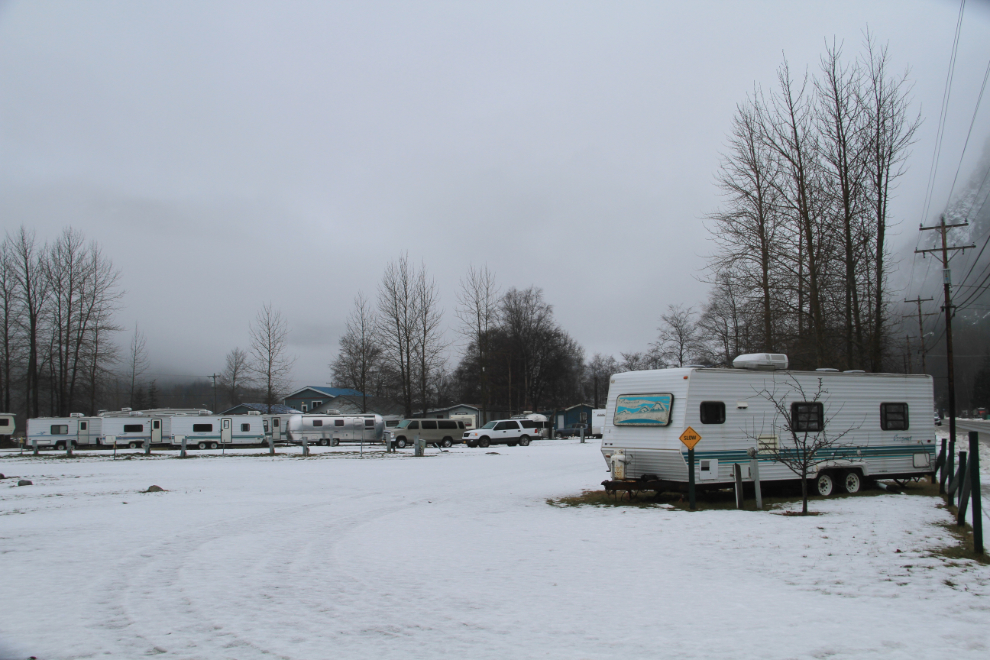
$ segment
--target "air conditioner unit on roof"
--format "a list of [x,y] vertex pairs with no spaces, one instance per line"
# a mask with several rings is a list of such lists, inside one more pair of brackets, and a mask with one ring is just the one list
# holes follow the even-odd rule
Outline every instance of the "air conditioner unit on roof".
[[788,367],[788,359],[786,355],[782,354],[759,353],[755,354],[745,354],[739,356],[733,360],[733,367],[741,369],[762,370],[786,370]]

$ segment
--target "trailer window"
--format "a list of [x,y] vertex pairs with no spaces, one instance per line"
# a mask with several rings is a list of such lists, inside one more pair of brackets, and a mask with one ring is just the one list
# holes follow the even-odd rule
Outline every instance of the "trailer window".
[[908,403],[882,403],[880,408],[881,416],[881,428],[884,430],[905,430],[909,429]]
[[374,419],[366,418],[365,421],[365,428],[374,428],[375,424],[375,420]]
[[143,424],[125,424],[122,432],[129,433],[141,433],[144,429]]
[[824,424],[823,404],[820,402],[796,402],[791,404],[791,423],[792,429],[796,432],[818,432],[823,430]]
[[249,432],[250,430],[250,424],[241,424],[241,431],[244,432]]
[[193,432],[213,432],[213,424],[204,424],[193,424]]
[[68,434],[68,425],[52,425],[50,431],[51,435],[59,435]]
[[700,405],[700,418],[702,424],[723,424],[725,421],[725,406],[724,402],[702,402]]
[[9,424],[10,420],[6,418],[0,418],[0,426],[9,426]]
[[342,419],[337,419],[335,420],[334,421],[334,425],[337,426],[344,426],[344,420]]
[[87,422],[80,422],[79,428],[81,429],[79,430],[87,430]]
[[323,420],[315,419],[316,420],[312,420],[312,426],[317,427],[321,427],[323,424]]
[[280,426],[279,422],[280,422],[279,418],[274,418],[273,417],[272,422],[273,427],[278,427]]

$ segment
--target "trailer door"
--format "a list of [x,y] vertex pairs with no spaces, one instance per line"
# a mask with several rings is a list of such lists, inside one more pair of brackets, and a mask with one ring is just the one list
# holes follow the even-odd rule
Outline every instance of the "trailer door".
[[232,418],[223,418],[221,421],[221,443],[230,443],[232,439]]
[[151,424],[151,444],[160,444],[162,441],[162,436],[161,419],[152,419]]
[[89,429],[89,420],[84,421],[78,422],[77,445],[89,444],[90,440]]
[[279,417],[271,417],[271,430],[273,441],[277,442],[282,440],[282,429]]

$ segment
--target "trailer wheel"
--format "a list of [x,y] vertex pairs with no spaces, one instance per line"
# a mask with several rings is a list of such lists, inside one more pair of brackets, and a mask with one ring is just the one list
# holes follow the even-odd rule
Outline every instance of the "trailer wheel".
[[210,448],[213,449],[217,449],[218,447],[218,443],[214,442],[210,443]]
[[199,449],[203,450],[207,449],[207,443],[203,442],[199,442],[197,446],[198,446]]
[[816,486],[818,493],[822,496],[827,497],[832,495],[834,490],[834,480],[831,474],[827,472],[821,472],[816,479]]
[[519,438],[519,445],[524,447],[529,445],[530,443],[530,439],[529,437],[524,435]]
[[61,451],[65,449],[65,445],[61,442],[57,442],[55,446],[55,449]]
[[443,439],[442,443],[441,443],[444,448],[449,448],[452,446],[453,442],[451,438],[447,437]]
[[406,442],[405,438],[399,438],[395,443],[398,448],[405,448],[406,444]]
[[846,472],[843,478],[843,486],[845,491],[850,494],[854,494],[860,491],[862,484],[862,479],[858,471],[852,470]]
[[327,445],[327,441],[325,438],[321,438],[318,442],[319,445],[321,446],[325,446]]
[[488,448],[490,445],[490,439],[487,437],[481,437],[478,443],[481,448]]
[[335,438],[331,441],[331,446],[338,446],[339,444],[339,439]]
[[134,449],[138,448],[138,443],[135,442],[131,442],[128,444],[129,448]]

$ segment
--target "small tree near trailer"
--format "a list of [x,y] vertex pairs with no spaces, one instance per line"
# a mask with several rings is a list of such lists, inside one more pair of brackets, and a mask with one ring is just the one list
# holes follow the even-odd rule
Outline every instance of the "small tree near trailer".
[[274,309],[271,303],[266,303],[260,310],[250,328],[251,346],[250,350],[251,364],[250,368],[259,386],[264,388],[266,412],[271,413],[271,406],[277,403],[289,387],[294,359],[287,354],[288,326],[278,310]]
[[829,396],[820,377],[815,392],[808,392],[796,378],[790,376],[784,393],[779,392],[775,380],[773,390],[763,389],[757,394],[770,402],[774,409],[770,435],[749,435],[756,440],[759,454],[781,463],[789,469],[800,479],[802,491],[802,515],[808,515],[808,476],[818,464],[828,460],[833,450],[844,445],[841,441],[853,429],[849,428],[838,432],[829,432],[829,424],[834,415],[827,416],[829,411],[824,408]]

